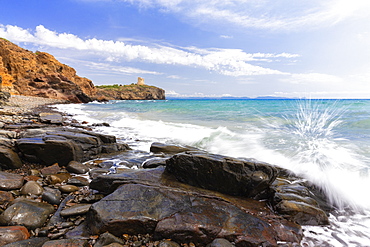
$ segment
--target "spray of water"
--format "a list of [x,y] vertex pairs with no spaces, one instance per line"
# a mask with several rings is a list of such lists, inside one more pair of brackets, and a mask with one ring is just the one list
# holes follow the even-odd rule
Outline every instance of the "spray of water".
[[289,140],[288,146],[290,147],[289,153],[286,153],[291,161],[289,168],[306,177],[320,187],[327,195],[331,203],[339,208],[343,208],[349,206],[356,209],[370,206],[369,200],[361,197],[361,193],[365,193],[364,188],[370,184],[368,177],[363,175],[363,171],[366,167],[361,158],[354,150],[355,150],[350,142],[336,133],[336,128],[342,124],[341,118],[346,111],[343,107],[339,107],[336,102],[329,104],[318,101],[305,100],[299,102],[295,116],[285,116],[285,125],[280,128],[282,137]]

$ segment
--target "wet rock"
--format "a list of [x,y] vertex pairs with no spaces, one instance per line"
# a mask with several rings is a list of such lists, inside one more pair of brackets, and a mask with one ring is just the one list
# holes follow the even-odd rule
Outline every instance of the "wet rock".
[[62,166],[66,166],[70,161],[75,160],[82,160],[83,156],[83,150],[74,141],[58,137],[46,136],[43,138],[39,137],[33,138],[22,138],[17,141],[17,146],[23,155],[24,159],[32,163],[38,163],[43,164],[47,166],[57,163]]
[[89,171],[89,167],[86,166],[79,162],[75,161],[70,161],[66,168],[68,172],[78,174],[84,174],[88,172]]
[[58,164],[59,163],[57,163],[53,164],[53,165],[42,168],[40,172],[41,172],[41,174],[45,176],[49,175],[53,175],[58,173],[62,170],[61,169]]
[[49,203],[53,205],[59,205],[61,201],[61,194],[60,190],[50,188],[46,187],[45,186],[45,190],[42,195],[42,199]]
[[283,179],[279,178],[274,182],[272,187],[276,191],[272,199],[272,204],[275,210],[286,218],[299,224],[304,225],[325,225],[329,224],[328,215],[320,208],[319,204],[313,197],[314,194],[307,188],[309,187],[303,185],[298,178],[293,178],[293,181],[289,181],[288,179]]
[[63,193],[69,193],[74,192],[79,190],[79,187],[72,185],[61,185],[60,187],[59,185],[59,190]]
[[125,244],[123,240],[107,232],[105,233],[104,233],[99,236],[99,240],[97,242],[94,246],[95,247],[101,247],[106,246],[110,244],[115,243],[124,245]]
[[54,240],[46,242],[42,247],[67,247],[65,246],[72,247],[89,247],[89,244],[87,240],[77,239],[62,239],[60,240]]
[[12,204],[6,209],[0,217],[0,223],[7,225],[23,225],[29,229],[34,229],[42,226],[46,221],[49,215],[54,212],[54,207],[47,203],[43,203],[21,198],[17,198],[19,199],[14,200]]
[[181,246],[177,243],[173,241],[167,240],[162,240],[161,242],[160,240],[159,247],[179,247]]
[[[217,237],[230,239],[242,246],[276,245],[276,240],[280,238],[280,231],[286,231],[288,235],[285,239],[294,242],[299,242],[300,238],[299,227],[293,224],[288,227],[282,227],[284,221],[279,222],[281,228],[275,227],[278,223],[270,223],[277,219],[269,216],[265,219],[250,214],[251,208],[247,209],[246,200],[241,208],[235,206],[236,200],[230,203],[217,199],[215,195],[202,196],[196,192],[184,191],[180,188],[173,188],[134,184],[125,184],[98,202],[93,204],[86,217],[86,223],[89,227],[92,234],[98,234],[107,231],[117,236],[124,234],[154,233],[156,239],[170,238],[178,242],[192,242],[202,245],[207,244]],[[259,208],[260,214],[268,214],[268,209]]]
[[157,153],[161,153],[174,154],[183,152],[188,151],[193,151],[197,150],[196,148],[188,146],[183,146],[166,144],[157,142],[153,142],[150,148],[150,152]]
[[278,203],[275,207],[279,214],[284,215],[285,217],[302,225],[325,225],[329,224],[328,217],[324,211],[314,206],[302,202],[283,200]]
[[29,181],[21,188],[20,193],[23,195],[40,195],[42,194],[44,190],[43,187],[36,182],[34,181]]
[[20,168],[22,165],[22,163],[17,153],[15,152],[11,149],[7,147],[3,146],[0,145],[0,167],[6,169],[13,169]]
[[172,156],[171,158],[166,161],[166,171],[172,174],[180,181],[194,186],[217,191],[227,194],[251,197],[254,197],[268,189],[277,176],[277,169],[270,165],[252,160],[241,160],[229,157],[201,152],[187,152]]
[[39,114],[40,120],[41,123],[56,124],[62,125],[63,123],[63,116],[59,113],[58,113],[43,112]]
[[151,158],[153,159],[146,160],[142,165],[142,167],[146,169],[149,168],[155,168],[159,166],[165,166],[166,164],[166,160],[168,159],[162,158]]
[[23,186],[24,180],[23,176],[14,174],[12,174],[0,171],[0,189],[3,190],[12,190],[19,189]]
[[0,246],[2,246],[11,243],[27,239],[30,237],[30,234],[27,229],[23,226],[9,226],[5,227],[0,227]]
[[211,243],[206,246],[208,247],[233,247],[234,245],[227,240],[222,238],[217,238],[215,239],[214,239]]
[[45,237],[35,237],[37,238],[33,238],[19,241],[8,244],[3,246],[4,247],[42,247],[45,242],[49,241],[49,238]]
[[78,215],[82,215],[87,213],[91,206],[91,204],[79,204],[63,209],[60,214],[61,214],[62,217],[66,217]]
[[51,175],[47,176],[46,181],[50,184],[57,184],[65,182],[69,180],[72,176],[71,174],[67,173],[58,173],[60,174]]
[[93,169],[89,171],[89,175],[91,179],[97,178],[100,175],[109,173],[110,171],[109,169],[101,168],[95,168],[97,169]]
[[2,205],[13,201],[14,199],[13,195],[10,192],[0,191],[0,205]]
[[67,184],[78,186],[88,186],[89,184],[89,180],[87,178],[83,177],[76,176],[74,177],[73,177],[69,179],[68,178]]

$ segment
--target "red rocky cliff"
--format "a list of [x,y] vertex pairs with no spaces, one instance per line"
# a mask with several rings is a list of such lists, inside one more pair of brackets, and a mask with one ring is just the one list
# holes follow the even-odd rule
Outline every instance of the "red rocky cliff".
[[15,94],[30,96],[36,96],[48,98],[62,99],[77,103],[83,103],[91,101],[96,95],[96,89],[91,80],[77,76],[74,69],[57,61],[52,55],[42,52],[34,52],[26,50],[4,39],[0,38],[0,75],[2,78],[2,90]]

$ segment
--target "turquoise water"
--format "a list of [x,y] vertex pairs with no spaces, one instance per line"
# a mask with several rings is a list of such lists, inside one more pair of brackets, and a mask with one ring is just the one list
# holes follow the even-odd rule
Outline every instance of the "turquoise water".
[[[60,109],[74,114],[76,119],[90,123],[108,122],[112,127],[100,127],[96,130],[117,136],[121,142],[126,142],[134,148],[149,151],[150,144],[155,141],[195,146],[210,152],[236,157],[252,158],[290,169],[319,186],[339,209],[336,216],[331,215],[331,220],[334,224],[326,228],[310,228],[306,235],[313,232],[320,233],[321,242],[313,235],[316,240],[312,243],[307,240],[307,246],[343,246],[343,242],[339,242],[332,238],[332,234],[340,235],[342,240],[349,246],[370,246],[370,221],[370,198],[368,190],[370,183],[368,172],[370,165],[370,100],[228,100],[210,99],[204,100],[182,99],[180,100],[150,101],[114,101],[107,103],[92,103],[81,105],[60,105]],[[348,212],[349,208],[353,214],[345,218],[341,212]]]

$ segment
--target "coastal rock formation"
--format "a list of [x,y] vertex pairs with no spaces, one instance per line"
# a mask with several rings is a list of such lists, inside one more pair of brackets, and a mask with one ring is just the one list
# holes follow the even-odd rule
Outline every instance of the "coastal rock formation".
[[165,100],[165,92],[163,89],[153,86],[134,84],[129,85],[125,85],[121,86],[117,85],[103,86],[97,86],[97,90],[96,99],[100,101],[115,100]]
[[178,242],[191,242],[197,245],[204,246],[217,238],[224,238],[234,242],[238,246],[277,246],[277,241],[289,243],[297,243],[301,240],[302,234],[300,226],[277,215],[268,208],[265,203],[251,199],[226,195],[218,192],[199,188],[178,182],[175,177],[165,171],[164,166],[153,169],[131,170],[118,174],[102,175],[93,180],[90,184],[90,188],[106,193],[113,192],[98,202],[93,204],[87,214],[86,223],[86,234],[100,234],[107,231],[119,237],[124,233],[133,234],[153,234],[156,239],[169,238]]
[[0,39],[0,75],[2,78],[2,90],[15,94],[30,96],[38,96],[42,97],[67,100],[74,103],[89,102],[94,97],[96,90],[91,80],[77,76],[74,69],[58,61],[50,54],[43,52],[34,52],[26,50],[4,39]]

